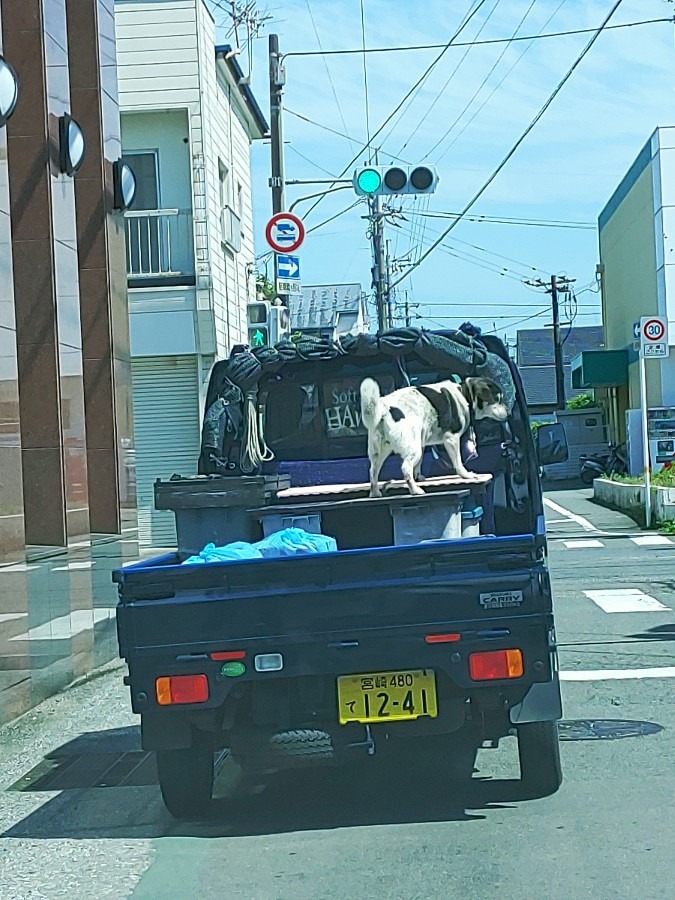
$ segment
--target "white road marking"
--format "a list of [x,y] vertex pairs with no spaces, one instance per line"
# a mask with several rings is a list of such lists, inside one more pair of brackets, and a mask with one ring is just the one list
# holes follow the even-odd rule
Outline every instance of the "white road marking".
[[4,573],[8,573],[27,572],[32,571],[40,567],[37,565],[32,565],[24,563],[18,563],[14,564],[0,567],[0,574]]
[[0,624],[3,624],[5,622],[16,620],[27,617],[29,613],[0,613]]
[[64,566],[55,567],[52,571],[58,572],[56,571],[81,570],[90,569],[94,565],[94,561],[87,561],[83,562],[71,562]]
[[564,670],[559,672],[560,681],[575,681],[579,682],[586,681],[621,680],[661,678],[675,678],[675,666],[636,669],[602,670]]
[[605,545],[599,540],[588,539],[586,540],[577,540],[563,541],[565,547],[569,549],[581,549],[604,548]]
[[673,544],[670,538],[664,535],[648,535],[644,536],[632,537],[631,541],[639,546],[672,546]]
[[544,504],[567,520],[572,521],[579,525],[586,531],[598,531],[598,529],[589,521],[583,517],[576,514],[566,509],[548,498],[544,498]]
[[653,612],[668,611],[670,608],[662,604],[656,599],[637,589],[609,589],[605,590],[587,590],[582,592],[606,613]]

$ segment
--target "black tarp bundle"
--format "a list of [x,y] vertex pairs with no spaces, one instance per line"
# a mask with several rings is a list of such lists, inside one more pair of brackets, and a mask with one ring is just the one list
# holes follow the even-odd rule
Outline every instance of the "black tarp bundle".
[[515,399],[515,388],[508,363],[498,354],[488,349],[489,342],[464,331],[456,331],[440,334],[407,326],[375,335],[371,334],[349,335],[337,342],[303,335],[298,339],[285,341],[273,347],[243,348],[232,354],[229,359],[216,363],[212,372],[206,403],[199,468],[199,474],[250,474],[261,469],[256,463],[259,454],[249,452],[252,447],[265,446],[258,414],[253,412],[257,403],[257,387],[261,380],[277,373],[284,368],[313,361],[332,360],[342,357],[397,360],[399,367],[405,367],[405,359],[414,359],[440,373],[447,372],[461,377],[480,376],[489,377],[500,385],[508,408],[512,409]]

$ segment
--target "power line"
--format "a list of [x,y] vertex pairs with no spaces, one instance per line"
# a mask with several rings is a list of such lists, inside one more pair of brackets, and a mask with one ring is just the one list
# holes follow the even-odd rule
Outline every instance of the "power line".
[[288,148],[294,152],[298,156],[325,174],[331,177],[335,177],[333,173],[329,171],[308,157],[303,153],[296,148],[292,143],[288,143]]
[[[447,43],[418,80],[406,94],[388,117],[383,122],[361,150],[350,161],[340,174],[342,178],[356,162],[361,154],[369,149],[372,143],[400,110],[408,99],[425,80],[469,22],[487,0],[479,0],[478,5],[473,8],[466,16]],[[306,213],[306,217],[310,215],[323,200],[321,196]]]
[[452,131],[470,107],[500,63],[504,56],[515,39],[537,0],[531,0],[530,4],[518,24],[510,40],[504,46],[501,52],[477,89],[458,115],[451,124],[441,139],[434,144],[428,155],[429,157],[443,141]]
[[310,0],[305,0],[311,22],[316,38],[317,42],[322,53],[322,58],[335,102],[337,107],[341,122],[346,133],[347,126],[335,87],[334,83],[323,48],[310,3]]
[[[413,130],[409,137],[401,147],[398,153],[403,152],[418,132],[420,128],[440,100],[474,45],[469,44],[455,66],[441,89],[437,92],[436,96]],[[484,20],[476,35],[477,38],[484,30],[498,6],[501,0],[495,0],[495,3]]]
[[[488,45],[546,39],[586,34],[594,32],[596,28],[585,28],[540,34],[519,36],[515,38],[486,39],[477,41],[465,42],[452,42],[453,47],[457,47]],[[385,53],[411,51],[418,51],[438,49],[449,46],[442,44],[426,44],[370,48],[365,51],[369,53]],[[284,54],[284,58],[289,57],[308,57],[322,55],[350,55],[363,53],[363,48],[326,51],[322,52],[312,51],[294,51]],[[661,23],[675,23],[675,17],[664,17],[617,24],[607,26],[605,30],[616,30]]]
[[616,0],[610,11],[587,44],[539,111],[497,167],[469,201],[461,212],[459,217],[453,221],[435,243],[431,245],[414,265],[390,286],[395,287],[426,259],[457,225],[461,219],[476,203],[508,163],[543,116],[576,69],[593,46],[611,18],[621,5],[622,0]]
[[514,225],[522,226],[560,228],[587,230],[596,230],[596,224],[569,220],[555,220],[529,219],[513,217],[480,215],[468,216],[453,212],[426,212],[419,214],[429,218],[450,219],[463,219],[467,221],[478,223]]
[[365,107],[365,118],[367,142],[370,146],[370,121],[369,100],[368,77],[366,49],[365,15],[364,4],[364,0],[360,0],[361,31],[362,39],[363,61],[364,97]]
[[[352,143],[357,141],[346,132],[341,132],[324,124],[315,121],[306,116],[295,111],[285,106],[284,112],[289,114],[299,119],[320,129],[328,132],[334,135],[344,138]],[[385,152],[385,155],[397,161],[407,165],[412,165],[409,161],[400,157],[395,156],[389,152]]]
[[[438,163],[443,159],[480,113],[511,73],[518,65],[534,44],[536,39],[532,39],[525,47],[483,101],[465,123],[458,133],[445,149],[438,159]],[[560,0],[559,4],[544,23],[539,31],[539,35],[541,35],[550,22],[554,19],[566,0]],[[452,131],[460,119],[457,119],[432,149],[431,154],[441,144]]]

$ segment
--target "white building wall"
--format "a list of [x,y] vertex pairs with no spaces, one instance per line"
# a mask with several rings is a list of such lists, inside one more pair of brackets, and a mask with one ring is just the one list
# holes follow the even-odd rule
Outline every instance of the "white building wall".
[[[204,59],[203,82],[204,149],[206,172],[209,253],[213,288],[217,349],[218,356],[227,356],[232,346],[246,340],[246,304],[255,299],[254,258],[249,133],[243,119],[243,102],[236,84],[222,62],[217,63],[212,52],[209,63]],[[235,252],[224,243],[221,222],[221,197],[220,164],[228,169],[229,204],[242,221],[240,252]],[[203,16],[199,42],[203,48],[213,47],[216,32],[211,19]]]
[[182,106],[199,105],[199,66],[197,32],[197,6],[202,0],[115,0],[115,15],[118,52],[118,83],[121,109],[140,108],[174,108]]

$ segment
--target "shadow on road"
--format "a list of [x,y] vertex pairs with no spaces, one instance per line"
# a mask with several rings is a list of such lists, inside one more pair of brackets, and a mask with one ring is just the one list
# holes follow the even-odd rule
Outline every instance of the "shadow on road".
[[643,632],[631,634],[630,637],[636,640],[651,641],[675,641],[675,624],[671,623],[657,626],[647,629]]
[[[208,818],[200,823],[181,823],[171,818],[162,805],[152,755],[142,752],[137,729],[125,729],[86,735],[52,753],[45,762],[45,773],[33,770],[23,788],[21,781],[12,789],[26,791],[58,790],[62,791],[4,833],[3,837],[40,839],[129,838],[188,835],[206,837],[260,835],[372,825],[483,820],[488,811],[526,799],[519,780],[483,779],[475,776],[476,742],[435,738],[418,741],[398,741],[384,753],[343,766],[290,770],[258,778],[231,778],[227,797],[214,799]],[[99,770],[107,763],[107,775]],[[120,776],[112,787],[116,770]]]

